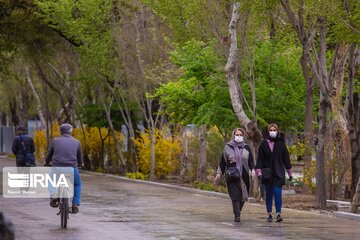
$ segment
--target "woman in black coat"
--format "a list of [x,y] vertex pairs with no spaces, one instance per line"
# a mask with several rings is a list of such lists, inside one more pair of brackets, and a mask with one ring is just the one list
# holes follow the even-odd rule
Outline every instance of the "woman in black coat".
[[226,179],[227,186],[229,195],[232,201],[234,217],[234,222],[240,222],[240,214],[245,202],[248,198],[250,182],[249,176],[250,170],[254,178],[255,174],[253,156],[251,152],[250,148],[244,141],[245,130],[238,128],[232,132],[232,140],[225,145],[221,159],[214,182],[217,185],[220,179],[221,175],[225,173],[226,170],[232,167],[237,169],[239,172],[240,178],[233,180]]
[[268,214],[267,222],[273,222],[272,211],[272,206],[273,198],[275,199],[276,217],[276,222],[280,222],[283,220],[281,216],[282,198],[282,186],[285,185],[285,168],[287,171],[289,176],[289,180],[292,181],[292,175],[291,166],[289,155],[284,139],[281,138],[279,134],[279,127],[273,123],[268,126],[269,136],[268,138],[262,141],[259,147],[257,164],[256,165],[256,172],[259,178],[265,186],[266,196],[266,207]]
[[35,150],[35,148],[34,141],[32,137],[26,134],[26,130],[25,127],[18,127],[16,131],[17,135],[13,140],[12,149],[13,154],[16,155],[16,166],[19,167],[26,167],[26,161],[24,155],[24,145],[25,147],[25,152],[28,153],[34,154]]

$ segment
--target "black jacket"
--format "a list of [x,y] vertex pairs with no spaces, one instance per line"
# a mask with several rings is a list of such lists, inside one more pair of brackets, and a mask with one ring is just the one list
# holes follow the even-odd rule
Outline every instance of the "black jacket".
[[262,141],[259,147],[258,155],[258,159],[256,165],[256,169],[261,169],[269,166],[272,170],[272,175],[271,179],[267,181],[263,181],[264,184],[272,183],[276,185],[281,185],[281,186],[285,184],[285,170],[291,169],[292,165],[291,165],[288,151],[285,142],[282,138],[278,137],[270,140],[274,142],[274,148],[272,153],[267,141],[266,139]]
[[[21,166],[26,163],[25,162],[24,155],[23,156],[24,149],[22,144],[20,140],[20,136],[19,135],[14,138],[12,146],[12,151],[16,156],[16,157],[17,166]],[[33,138],[31,136],[22,134],[24,135],[20,135],[22,136],[25,147],[26,153],[34,153],[35,151],[35,147]]]

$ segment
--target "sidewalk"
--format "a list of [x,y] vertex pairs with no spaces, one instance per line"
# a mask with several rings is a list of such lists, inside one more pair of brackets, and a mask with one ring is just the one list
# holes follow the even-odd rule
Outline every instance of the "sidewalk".
[[[141,180],[128,178],[111,174],[100,173],[84,170],[80,171],[85,173],[112,178],[113,178],[134,183],[145,184],[167,188],[172,189],[179,191],[194,193],[203,195],[207,196],[211,196],[220,198],[229,199],[230,201],[228,194],[191,188],[174,185],[143,180]],[[340,211],[336,211],[332,212],[323,210],[313,211],[308,211],[286,208],[282,208],[283,212],[286,212],[287,216],[292,216],[295,218],[297,214],[303,215],[304,214],[313,214],[319,216],[324,215],[339,218],[343,218],[352,220],[360,222],[360,214],[356,214],[345,212]],[[248,203],[254,206],[261,207],[265,209],[265,204],[255,203],[255,199],[250,197]]]
[[[327,240],[356,239],[360,236],[360,222],[311,212],[284,209],[283,214],[284,221],[280,223],[274,222],[270,223],[266,222],[266,213],[264,205],[255,203],[246,203],[242,212],[240,223],[234,223],[232,209],[230,200],[226,194],[216,193],[165,184],[130,179],[117,176],[84,171],[81,174],[83,185],[80,213],[70,216],[69,228],[63,231],[60,226],[59,218],[56,214],[59,210],[50,208],[48,199],[18,199],[0,198],[0,208],[16,226],[16,239],[20,240],[35,239],[39,240],[56,239],[62,240],[75,239],[104,239],[115,240],[119,239],[140,240],[149,240],[153,239],[166,240],[172,239],[185,240],[195,239],[200,240],[216,240],[220,239],[229,240],[283,240],[294,239],[298,240],[321,239]],[[10,159],[0,159],[0,167],[13,166],[15,162]]]

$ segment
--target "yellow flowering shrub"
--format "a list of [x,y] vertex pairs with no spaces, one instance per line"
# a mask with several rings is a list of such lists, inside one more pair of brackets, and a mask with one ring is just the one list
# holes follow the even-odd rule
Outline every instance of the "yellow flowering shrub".
[[316,161],[311,161],[308,169],[304,169],[303,174],[303,180],[304,184],[305,184],[310,187],[309,188],[311,192],[314,192],[316,187],[316,183],[312,181],[315,178],[316,174]]
[[[45,158],[47,151],[46,137],[45,130],[36,130],[34,134],[35,153],[35,156],[37,160],[45,159]],[[60,136],[60,134],[59,125],[56,123],[52,125],[52,132],[54,137]]]
[[145,180],[145,178],[144,174],[143,174],[139,172],[136,172],[132,173],[126,173],[126,177],[130,178],[135,179]]
[[34,135],[35,153],[35,157],[37,160],[44,159],[47,150],[46,147],[46,141],[45,132],[42,130],[36,130]]
[[[180,141],[177,137],[166,136],[162,131],[156,129],[155,134],[156,141],[155,148],[155,175],[160,178],[170,174],[177,170],[180,164],[180,158],[179,156],[182,151],[182,145]],[[151,151],[150,136],[148,131],[144,132],[146,133],[141,133],[139,137],[134,140],[137,149],[138,155],[138,165],[141,173],[146,174],[150,174],[150,157]]]
[[[115,154],[114,140],[112,136],[108,134],[108,129],[104,128],[90,127],[85,127],[83,133],[83,129],[74,128],[72,133],[73,137],[79,140],[81,144],[84,153],[86,147],[87,152],[93,168],[97,169],[98,171],[102,171],[103,164],[102,162],[102,154],[107,155],[109,160],[113,160],[115,165],[119,162]],[[47,151],[46,147],[46,143],[45,130],[38,130],[35,132],[34,139],[36,151],[35,153],[37,159],[44,159]],[[53,137],[57,137],[60,136],[59,126],[56,122],[52,127]],[[120,132],[116,132],[116,136],[120,143],[126,139]],[[104,138],[107,136],[106,140],[103,143],[103,147],[102,144],[101,137]],[[101,152],[104,151],[104,153]]]
[[287,146],[291,160],[293,161],[297,161],[299,156],[300,157],[302,158],[304,157],[305,149],[305,144],[303,143],[298,139],[298,141],[294,144],[290,146]]

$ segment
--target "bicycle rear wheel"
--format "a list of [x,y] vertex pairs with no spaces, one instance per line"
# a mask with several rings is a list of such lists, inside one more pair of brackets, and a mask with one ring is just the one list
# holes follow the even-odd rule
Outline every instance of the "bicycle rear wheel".
[[61,198],[60,207],[61,215],[60,213],[61,221],[61,227],[66,228],[67,228],[67,223],[69,216],[69,206],[68,199],[66,198]]

